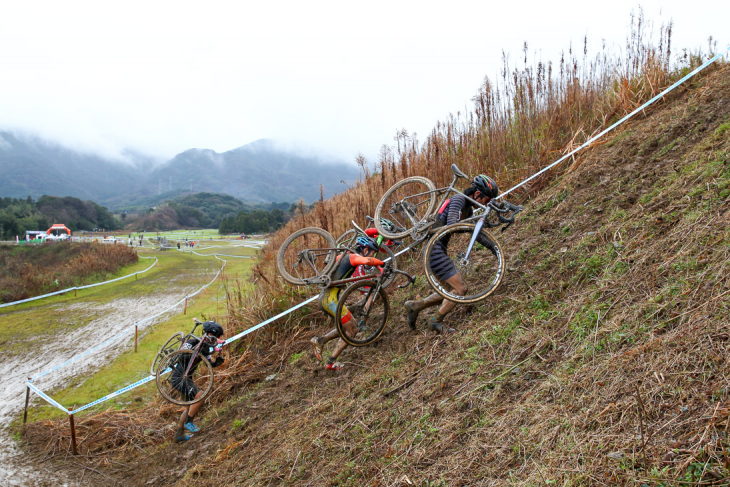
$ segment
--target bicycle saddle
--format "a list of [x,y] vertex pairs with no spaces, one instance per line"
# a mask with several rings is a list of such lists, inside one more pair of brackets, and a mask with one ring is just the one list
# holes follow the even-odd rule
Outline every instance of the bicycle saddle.
[[456,165],[457,164],[452,164],[451,167],[452,170],[455,175],[462,178],[469,179],[469,177],[459,169]]

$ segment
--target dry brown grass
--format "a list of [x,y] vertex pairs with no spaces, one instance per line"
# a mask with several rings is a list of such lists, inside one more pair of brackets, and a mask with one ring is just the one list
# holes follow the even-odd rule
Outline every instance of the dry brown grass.
[[37,246],[21,247],[0,246],[0,302],[11,302],[99,280],[125,266],[139,261],[135,251],[123,245],[107,245],[86,243],[54,242]]

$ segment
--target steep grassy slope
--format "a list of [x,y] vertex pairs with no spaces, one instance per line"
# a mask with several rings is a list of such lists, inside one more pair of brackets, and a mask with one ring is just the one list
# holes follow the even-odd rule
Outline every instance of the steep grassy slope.
[[[430,292],[426,286],[391,295],[395,314],[383,339],[374,346],[344,352],[345,370],[326,374],[308,353],[307,340],[330,326],[321,313],[313,311],[287,336],[263,351],[252,347],[236,358],[203,422],[204,431],[183,446],[166,442],[177,410],[163,405],[133,413],[101,415],[80,424],[83,451],[93,452],[93,467],[127,485],[508,485],[682,485],[677,482],[726,482],[730,405],[728,388],[730,339],[728,261],[730,253],[730,70],[726,65],[682,91],[575,160],[568,174],[526,204],[521,220],[501,237],[509,258],[509,272],[497,294],[479,305],[459,308],[449,319],[460,331],[448,339],[434,336],[421,325],[417,333],[410,332],[400,311],[403,300]],[[26,438],[38,448],[68,447],[64,422],[52,428],[33,424]],[[420,267],[415,256],[410,270]]]

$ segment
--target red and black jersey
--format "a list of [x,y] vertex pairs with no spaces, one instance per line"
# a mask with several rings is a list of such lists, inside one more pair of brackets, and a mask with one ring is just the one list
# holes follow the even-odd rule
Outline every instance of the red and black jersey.
[[357,267],[362,265],[375,266],[383,266],[384,262],[376,258],[370,257],[364,257],[358,254],[350,253],[343,256],[338,256],[336,265],[332,276],[332,280],[339,280],[346,279],[352,276]]

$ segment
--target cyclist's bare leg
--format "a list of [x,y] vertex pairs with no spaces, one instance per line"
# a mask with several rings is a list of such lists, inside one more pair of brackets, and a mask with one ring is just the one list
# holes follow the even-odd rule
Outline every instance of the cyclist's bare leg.
[[[328,362],[332,363],[338,358],[341,353],[348,345],[344,340],[340,339],[337,344]],[[354,337],[357,334],[358,330],[354,319],[351,319],[342,325],[347,329],[347,330],[350,335]],[[336,328],[334,331],[339,335]]]
[[434,293],[421,300],[411,301],[406,301],[404,304],[408,311],[407,320],[411,329],[415,330],[416,321],[419,313],[426,308],[439,305],[444,300],[442,296],[436,293]]
[[323,345],[331,340],[340,336],[338,331],[337,328],[335,328],[320,338],[320,343]]
[[[461,274],[457,274],[446,280],[445,282],[451,286],[453,294],[463,296],[467,291],[467,287],[463,280]],[[442,318],[451,311],[452,311],[456,304],[458,304],[453,301],[447,300],[444,299],[439,308],[438,313]]]
[[[181,415],[178,425],[176,436],[179,438],[185,436],[184,426],[187,422],[189,418],[194,418],[202,405],[202,401],[193,404],[184,409]],[[204,392],[200,391],[196,394],[195,398],[198,399]]]

